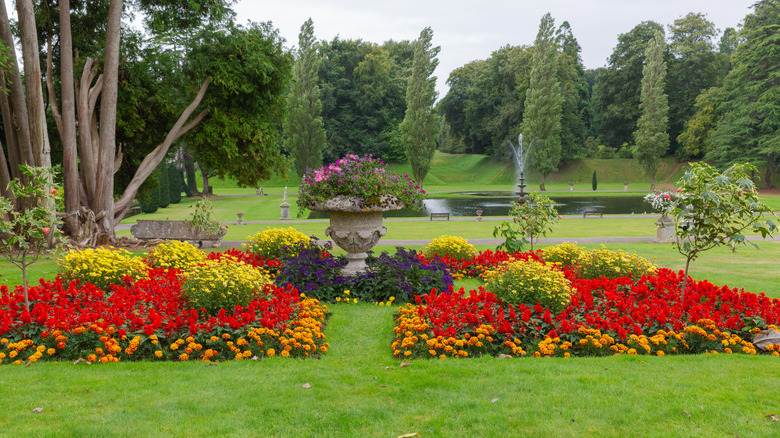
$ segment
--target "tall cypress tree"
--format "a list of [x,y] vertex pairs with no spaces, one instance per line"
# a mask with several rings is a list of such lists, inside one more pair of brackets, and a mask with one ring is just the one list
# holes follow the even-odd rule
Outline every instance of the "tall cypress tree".
[[404,119],[400,126],[407,157],[410,163],[414,178],[422,187],[423,181],[430,168],[436,145],[435,140],[438,128],[436,115],[433,108],[436,97],[435,85],[436,77],[432,75],[438,63],[437,55],[441,47],[431,47],[433,33],[430,27],[426,27],[421,33],[419,38],[414,44],[414,54],[411,77],[408,82],[406,96],[406,110]]
[[545,177],[551,172],[556,170],[561,158],[561,127],[562,103],[561,86],[557,77],[559,59],[553,18],[548,12],[542,18],[539,30],[534,44],[533,65],[531,72],[529,89],[526,96],[523,126],[524,137],[531,145],[529,152],[530,158],[530,164],[541,174],[540,190],[545,191]]
[[655,187],[655,178],[658,163],[669,147],[668,120],[668,100],[664,90],[666,71],[666,64],[663,60],[664,40],[660,33],[656,33],[653,39],[648,45],[645,54],[646,63],[643,70],[640,107],[641,115],[637,123],[637,129],[634,133],[637,148],[636,157],[651,181],[651,188]]
[[309,169],[319,167],[322,163],[322,154],[326,141],[326,136],[322,116],[322,106],[318,81],[319,60],[316,48],[316,41],[313,34],[313,22],[310,17],[302,26],[299,36],[299,47],[293,71],[293,81],[288,99],[288,116],[285,122],[286,148],[293,158],[297,174],[301,176]]

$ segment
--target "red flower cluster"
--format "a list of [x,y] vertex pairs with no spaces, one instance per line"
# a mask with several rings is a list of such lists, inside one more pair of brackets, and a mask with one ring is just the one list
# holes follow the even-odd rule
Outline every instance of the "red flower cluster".
[[[486,270],[491,270],[500,265],[511,260],[539,260],[540,251],[532,252],[518,252],[510,253],[506,251],[498,250],[500,251],[485,250],[487,251],[479,251],[477,255],[468,259],[460,259],[452,257],[448,255],[442,256],[438,256],[445,264],[453,275],[453,278],[476,277],[482,277]],[[431,261],[425,257],[422,252],[418,252],[418,258],[425,263],[429,263]]]
[[[481,287],[466,294],[464,290],[447,293],[433,293],[417,297],[417,306],[408,305],[397,321],[394,354],[407,356],[429,353],[435,357],[463,357],[476,354],[504,352],[525,355],[527,351],[536,351],[534,355],[573,354],[634,354],[638,351],[667,353],[686,352],[731,353],[735,344],[745,353],[756,354],[756,348],[747,340],[757,331],[780,324],[780,300],[702,281],[690,280],[684,301],[679,299],[682,274],[660,268],[655,274],[644,276],[637,283],[628,278],[579,279],[572,269],[564,271],[573,284],[571,303],[560,314],[553,314],[542,306],[506,305]],[[695,341],[700,337],[704,342]]]
[[252,253],[232,248],[223,252],[212,252],[207,255],[207,258],[211,260],[221,260],[226,255],[231,256],[240,261],[254,267],[261,268],[270,273],[276,273],[282,265],[281,259],[275,258],[268,258],[260,257]]

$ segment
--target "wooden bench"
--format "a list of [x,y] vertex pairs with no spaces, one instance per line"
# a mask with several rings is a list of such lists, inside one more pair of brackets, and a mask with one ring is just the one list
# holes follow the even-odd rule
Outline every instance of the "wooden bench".
[[446,212],[440,213],[433,213],[433,211],[430,215],[430,219],[431,221],[435,218],[446,218],[449,222],[450,218],[450,213]]
[[588,209],[590,210],[585,210],[583,213],[583,218],[585,218],[588,216],[598,216],[603,219],[603,212],[602,210],[592,209]]
[[198,229],[194,228],[190,222],[181,220],[138,220],[131,228],[130,230],[134,237],[140,240],[151,240],[160,239],[169,240],[190,241],[202,248],[205,242],[211,247],[217,247],[226,233],[226,229],[217,234],[208,234]]

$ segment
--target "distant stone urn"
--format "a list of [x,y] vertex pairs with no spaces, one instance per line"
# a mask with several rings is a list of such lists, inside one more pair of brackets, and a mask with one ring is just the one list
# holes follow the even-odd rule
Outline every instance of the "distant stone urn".
[[385,195],[367,207],[361,206],[360,198],[352,197],[339,197],[320,202],[312,202],[306,207],[313,211],[328,212],[330,217],[330,225],[325,232],[339,247],[347,251],[348,265],[342,269],[342,275],[355,275],[368,269],[365,260],[368,252],[386,234],[387,230],[383,225],[383,211],[403,209],[405,205],[394,196]]

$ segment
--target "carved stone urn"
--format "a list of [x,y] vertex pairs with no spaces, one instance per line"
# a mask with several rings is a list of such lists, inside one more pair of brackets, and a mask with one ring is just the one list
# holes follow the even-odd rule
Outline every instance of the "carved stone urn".
[[656,239],[653,241],[656,243],[671,243],[676,240],[675,229],[675,222],[664,212],[658,220],[654,222],[656,226],[657,230]]
[[322,202],[311,203],[308,208],[313,211],[328,212],[330,217],[330,226],[324,231],[339,247],[347,251],[348,265],[342,269],[342,274],[350,276],[365,271],[367,267],[365,260],[367,256],[367,251],[377,244],[381,237],[385,236],[387,229],[383,225],[383,212],[403,208],[404,204],[394,196],[385,195],[380,198],[379,202],[367,207],[361,206],[358,198],[352,197],[338,197]]

